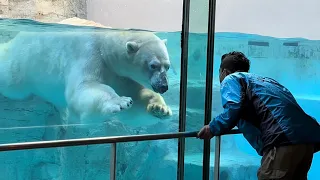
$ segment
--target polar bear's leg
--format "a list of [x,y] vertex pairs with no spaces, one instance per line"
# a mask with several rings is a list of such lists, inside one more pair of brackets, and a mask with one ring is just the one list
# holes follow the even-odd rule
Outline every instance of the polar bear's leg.
[[147,111],[153,115],[153,116],[163,119],[161,118],[166,118],[172,115],[172,112],[170,108],[166,103],[162,96],[158,93],[156,93],[150,89],[144,88],[139,92],[140,99],[147,101]]
[[17,68],[12,68],[12,60],[7,58],[7,55],[3,54],[5,52],[9,50],[4,51],[4,48],[7,48],[7,44],[0,44],[0,94],[1,94],[6,97],[15,100],[23,100],[29,97],[31,94],[27,87],[23,82],[23,77],[19,76],[19,71],[15,72],[16,69],[21,70]]
[[72,88],[73,89],[67,89],[66,93],[66,97],[68,104],[68,108],[72,109],[72,111],[77,113],[82,121],[92,118],[97,119],[104,119],[110,117],[110,115],[114,114],[123,110],[131,107],[133,103],[132,99],[130,97],[120,96],[110,87],[106,85],[98,83],[85,83],[76,89]]
[[122,78],[117,81],[118,82],[118,86],[116,90],[121,94],[132,97],[135,101],[135,106],[139,104],[142,104],[145,109],[152,115],[161,119],[169,117],[173,114],[170,108],[166,103],[162,96],[160,94],[153,91],[149,89],[144,87],[138,83],[128,78],[126,78],[120,77]]

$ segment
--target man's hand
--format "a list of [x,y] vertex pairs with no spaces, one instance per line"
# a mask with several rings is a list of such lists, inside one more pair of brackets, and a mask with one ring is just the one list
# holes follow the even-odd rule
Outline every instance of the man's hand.
[[200,131],[197,136],[197,138],[204,139],[211,139],[213,136],[213,134],[211,133],[209,125],[205,125]]

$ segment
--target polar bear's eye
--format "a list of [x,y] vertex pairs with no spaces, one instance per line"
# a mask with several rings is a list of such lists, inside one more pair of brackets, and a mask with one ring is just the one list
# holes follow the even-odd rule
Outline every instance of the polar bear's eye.
[[156,69],[156,65],[154,64],[152,64],[150,65],[151,69]]
[[166,65],[165,67],[166,71],[168,71],[170,67],[170,65]]
[[149,69],[154,70],[159,69],[161,65],[157,62],[155,61],[151,62],[149,65]]

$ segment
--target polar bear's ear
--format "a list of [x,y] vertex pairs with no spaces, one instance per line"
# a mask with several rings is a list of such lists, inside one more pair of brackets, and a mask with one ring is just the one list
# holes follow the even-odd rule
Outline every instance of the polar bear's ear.
[[138,51],[139,50],[139,46],[138,43],[137,43],[133,41],[130,41],[126,43],[126,46],[127,52],[132,53],[134,53]]
[[164,39],[162,40],[165,45],[167,45],[167,39]]

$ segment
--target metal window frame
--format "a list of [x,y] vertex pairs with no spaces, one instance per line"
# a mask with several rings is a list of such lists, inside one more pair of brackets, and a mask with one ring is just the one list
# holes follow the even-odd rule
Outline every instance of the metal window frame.
[[[184,0],[183,3],[182,26],[181,41],[181,70],[180,81],[179,128],[179,133],[153,134],[126,136],[115,136],[109,137],[89,138],[62,140],[19,143],[4,144],[0,145],[0,151],[24,150],[45,148],[62,147],[87,145],[102,144],[106,144],[111,143],[110,172],[110,180],[116,180],[116,159],[117,143],[124,142],[142,141],[151,140],[171,139],[178,138],[178,153],[177,176],[177,180],[184,180],[184,167],[185,145],[185,138],[196,137],[198,132],[185,132],[186,126],[186,111],[187,81],[188,53],[189,31],[190,0]],[[209,0],[208,28],[207,51],[206,80],[205,111],[204,125],[209,123],[211,119],[212,101],[213,68],[214,62],[214,47],[216,0]],[[203,167],[203,180],[209,180],[210,168],[210,140],[204,140]],[[220,135],[216,139],[214,180],[219,180],[220,152]],[[239,130],[232,130],[225,134],[239,134]]]
[[[0,144],[0,152],[11,151],[21,150],[40,149],[47,148],[68,147],[73,146],[94,145],[103,144],[122,143],[129,142],[144,141],[161,140],[183,138],[192,138],[197,137],[198,131],[194,131],[190,132],[182,132],[172,133],[150,134],[139,135],[119,136],[102,137],[88,138],[73,139],[61,140],[44,141],[26,142],[18,143]],[[222,135],[240,134],[240,131],[237,129],[232,129],[232,130]]]
[[[188,56],[189,30],[189,26],[190,4],[190,0],[184,0],[183,3],[182,22],[181,43],[181,57],[180,90],[179,112],[179,132],[185,132],[186,126],[186,114],[187,88],[188,60]],[[178,152],[177,173],[177,180],[184,180],[184,168],[185,146],[185,138],[179,138],[178,141]]]
[[[41,141],[33,142],[16,143],[4,144],[0,145],[0,152],[9,151],[21,150],[40,149],[47,148],[66,147],[70,147],[86,145],[109,144],[113,144],[111,145],[110,170],[110,180],[116,180],[116,143],[127,142],[141,141],[160,140],[169,139],[197,137],[197,131],[193,132],[182,132],[174,133],[152,134],[125,136],[100,137],[92,138],[71,139],[65,140]],[[239,134],[240,132],[236,129],[223,135]]]
[[[205,108],[204,125],[208,125],[210,122],[212,118],[212,113],[211,115],[212,107],[212,89],[214,77],[214,55],[215,33],[215,22],[216,4],[216,0],[209,0],[208,21],[208,26],[207,49],[207,53],[206,76],[206,85],[205,104]],[[209,180],[210,174],[210,140],[204,140],[203,163],[203,180]],[[219,180],[220,153],[220,136],[216,136],[218,137],[215,137],[216,141],[215,152],[214,177],[215,180]]]

